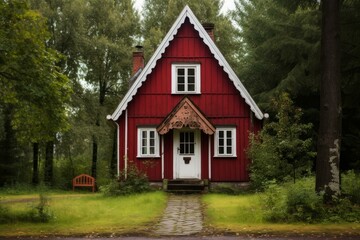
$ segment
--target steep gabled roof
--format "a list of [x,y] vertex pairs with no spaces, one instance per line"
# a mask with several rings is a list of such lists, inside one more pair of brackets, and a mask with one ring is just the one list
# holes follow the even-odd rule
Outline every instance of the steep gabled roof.
[[222,54],[208,34],[202,25],[188,6],[186,6],[181,13],[149,61],[143,70],[135,81],[132,85],[129,90],[120,103],[117,108],[112,115],[108,115],[107,119],[116,121],[122,114],[122,113],[127,107],[129,103],[133,98],[148,76],[156,66],[156,62],[160,59],[165,50],[173,39],[184,22],[188,18],[190,22],[198,32],[203,41],[209,48],[211,52],[218,61],[220,65],[228,75],[230,79],[238,90],[245,101],[250,107],[250,108],[257,118],[261,120],[263,118],[263,114],[257,105],[243,85]]

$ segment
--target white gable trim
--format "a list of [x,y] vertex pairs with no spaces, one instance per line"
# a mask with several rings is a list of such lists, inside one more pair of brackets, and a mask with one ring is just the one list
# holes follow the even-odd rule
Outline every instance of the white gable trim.
[[155,52],[141,73],[135,81],[120,103],[117,108],[112,115],[108,115],[107,119],[116,121],[121,115],[123,111],[127,108],[128,104],[133,98],[136,94],[138,90],[146,79],[147,75],[150,74],[156,65],[157,60],[159,60],[167,47],[174,38],[182,24],[184,23],[187,17],[191,23],[198,32],[203,41],[209,48],[211,52],[218,61],[225,71],[248,105],[257,118],[261,120],[263,118],[263,114],[241,82],[226,60],[222,54],[201,24],[192,11],[187,5],[181,13]]

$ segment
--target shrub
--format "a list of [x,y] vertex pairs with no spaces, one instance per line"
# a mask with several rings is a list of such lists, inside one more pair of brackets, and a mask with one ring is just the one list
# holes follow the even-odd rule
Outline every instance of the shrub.
[[141,172],[134,164],[129,164],[126,176],[124,170],[120,174],[119,179],[113,180],[107,185],[100,187],[100,191],[106,196],[112,196],[127,195],[137,193],[147,192],[151,190],[149,182],[147,177],[145,173]]
[[323,195],[315,193],[315,189],[314,182],[315,182],[314,178],[306,178],[308,179],[303,179],[295,184],[287,184],[286,189],[286,212],[290,221],[310,222],[314,222],[322,218],[324,214],[323,203]]
[[11,216],[9,212],[9,209],[5,206],[1,204],[0,205],[0,223],[5,223],[10,221],[11,220]]
[[275,181],[271,181],[268,185],[263,198],[262,199],[265,219],[272,222],[277,222],[286,220],[286,209],[284,208],[286,199],[286,196],[283,188],[278,185],[277,185]]
[[295,183],[286,183],[281,185],[269,184],[264,194],[263,203],[265,219],[272,222],[304,222],[308,223],[319,222],[360,222],[360,206],[352,203],[349,199],[343,196],[335,199],[330,206],[323,203],[323,196],[315,192],[315,178],[305,178]]
[[48,222],[54,218],[54,215],[50,208],[49,199],[45,195],[41,194],[39,196],[39,200],[40,200],[38,204],[33,206],[32,207],[30,211],[24,215],[23,220],[27,220],[33,222],[41,222],[43,223]]
[[360,175],[354,174],[356,173],[352,170],[342,174],[342,180],[341,178],[342,184],[341,182],[342,192],[343,194],[348,197],[351,202],[358,204],[360,204]]
[[274,180],[277,182],[284,182],[291,177],[295,181],[295,177],[302,177],[310,172],[313,160],[316,154],[312,150],[313,146],[312,139],[310,136],[312,127],[311,123],[307,124],[301,123],[301,119],[302,113],[301,109],[294,107],[292,102],[288,94],[282,94],[279,99],[273,101],[274,112],[277,112],[275,121],[265,124],[264,127],[257,136],[250,134],[250,144],[247,150],[247,155],[252,162],[249,169],[251,182],[253,187],[260,190],[264,189],[269,181]]

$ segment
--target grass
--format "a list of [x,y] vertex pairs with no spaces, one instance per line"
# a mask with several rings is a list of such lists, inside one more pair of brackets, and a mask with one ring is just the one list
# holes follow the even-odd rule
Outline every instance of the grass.
[[[50,207],[56,218],[48,223],[33,223],[15,222],[11,224],[0,224],[0,236],[28,236],[51,235],[60,235],[64,236],[69,235],[114,235],[137,232],[145,232],[150,226],[161,214],[166,204],[166,195],[161,192],[152,192],[139,195],[134,195],[122,197],[115,197],[111,198],[96,194],[71,195],[51,196]],[[6,206],[10,207],[10,211],[20,213],[30,208],[28,206],[35,203],[15,202],[13,203],[6,203]]]
[[279,223],[277,224],[266,222],[262,211],[260,202],[262,195],[260,194],[248,194],[236,196],[220,194],[208,194],[203,196],[203,201],[206,207],[205,213],[206,225],[215,230],[215,231],[232,233],[237,234],[274,234],[283,235],[302,234],[309,235],[314,234],[316,235],[325,233],[331,235],[360,235],[360,223],[312,224],[285,224]]

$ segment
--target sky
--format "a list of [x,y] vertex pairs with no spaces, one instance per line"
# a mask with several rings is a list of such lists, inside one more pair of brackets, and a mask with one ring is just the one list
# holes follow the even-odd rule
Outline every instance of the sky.
[[[221,10],[222,13],[226,13],[228,10],[232,10],[235,9],[235,5],[234,0],[224,0],[224,4],[222,9]],[[145,0],[137,0],[133,1],[135,2],[135,7],[140,13],[141,11],[141,9],[143,4]]]

